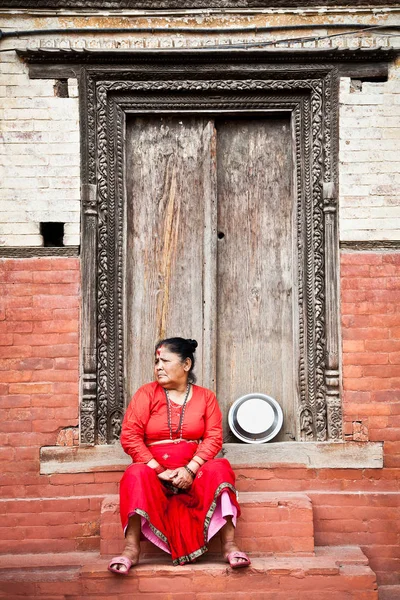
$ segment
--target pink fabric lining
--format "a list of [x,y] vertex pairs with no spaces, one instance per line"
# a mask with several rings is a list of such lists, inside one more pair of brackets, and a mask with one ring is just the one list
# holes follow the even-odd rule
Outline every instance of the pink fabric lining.
[[[237,514],[237,510],[231,501],[227,491],[223,491],[217,500],[217,505],[211,520],[208,531],[207,542],[225,525],[227,516],[231,516],[233,524],[236,528]],[[143,534],[147,539],[165,552],[170,553],[168,546],[162,540],[157,537],[151,529],[147,520],[142,515],[141,520],[141,530]]]
[[237,512],[236,506],[233,505],[230,499],[229,495],[227,491],[223,491],[217,500],[217,504],[216,509],[212,517],[209,527],[208,531],[208,535],[207,542],[225,525],[227,516],[231,516],[233,524],[236,528]]

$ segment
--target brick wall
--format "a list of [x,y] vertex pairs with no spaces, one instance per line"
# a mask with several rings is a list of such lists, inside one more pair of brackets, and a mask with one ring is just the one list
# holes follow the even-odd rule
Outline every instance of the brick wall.
[[25,497],[31,485],[34,489],[31,493],[38,492],[46,479],[39,476],[39,448],[44,445],[55,445],[59,436],[62,442],[65,435],[62,429],[78,425],[79,344],[79,260],[72,258],[36,258],[32,259],[0,259],[0,384],[2,416],[0,423],[0,452],[2,476],[1,495],[8,497]]
[[342,78],[340,89],[340,168],[339,172],[340,186],[340,240],[352,241],[375,240],[400,240],[400,157],[399,153],[400,139],[400,61],[390,66],[388,82],[363,82]]
[[[72,258],[0,259],[0,323],[2,344],[0,348],[0,404],[4,416],[0,423],[0,466],[2,473],[0,510],[0,552],[64,551],[99,548],[99,509],[102,496],[118,492],[119,472],[39,475],[39,447],[46,445],[73,443],[78,418],[79,260]],[[345,436],[349,439],[384,441],[384,469],[310,469],[293,466],[269,469],[237,469],[237,484],[240,491],[304,491],[313,499],[316,543],[321,544],[360,544],[368,557],[381,585],[400,585],[400,526],[398,516],[400,504],[400,383],[399,379],[400,333],[396,304],[400,295],[400,253],[387,252],[372,253],[342,252],[342,290]]]
[[400,441],[400,314],[398,309],[400,301],[400,253],[342,253],[342,313],[344,405],[345,435],[346,439],[380,441],[385,441],[385,448],[390,455],[386,457],[386,466],[399,467]]
[[1,182],[0,211],[0,246],[42,246],[43,242],[40,232],[40,222],[64,222],[64,245],[78,245],[80,229],[80,156],[77,86],[75,80],[69,80],[69,97],[57,97],[53,80],[29,80],[27,67],[15,53],[0,53],[0,114],[2,121],[0,137],[0,178]]

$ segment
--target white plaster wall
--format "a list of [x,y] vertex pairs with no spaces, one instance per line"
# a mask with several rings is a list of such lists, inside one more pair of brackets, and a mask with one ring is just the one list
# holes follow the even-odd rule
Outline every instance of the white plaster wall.
[[[40,246],[43,242],[38,229],[40,221],[60,221],[65,223],[64,245],[79,245],[80,223],[80,159],[78,102],[76,81],[69,80],[69,98],[55,97],[52,80],[29,80],[27,66],[12,52],[1,52],[0,57],[0,246]],[[340,237],[342,241],[378,240],[400,240],[400,60],[390,68],[389,81],[380,83],[363,83],[361,91],[354,91],[348,78],[342,79],[340,90],[340,134],[339,203]],[[22,30],[38,24],[28,16],[9,15],[1,25],[4,30]],[[42,22],[43,28],[64,26],[68,32],[68,26],[74,24],[74,18],[64,19],[55,16]],[[289,17],[277,14],[268,16],[252,15],[253,23],[270,24]],[[41,43],[40,37],[13,40],[12,44],[22,48]],[[373,23],[375,17],[358,15],[358,19]],[[51,36],[44,39],[45,46],[54,43]],[[346,20],[349,16],[343,12],[336,20]],[[238,15],[230,24],[240,23]],[[126,19],[117,24],[129,24]],[[395,19],[389,13],[385,18]]]
[[52,80],[29,80],[27,66],[12,52],[5,52],[0,55],[0,179],[1,183],[0,200],[0,246],[43,246],[39,223],[45,221],[64,222],[64,245],[79,245],[80,209],[80,159],[77,81],[69,80],[69,98],[55,97]]
[[379,83],[363,82],[361,91],[355,91],[349,78],[342,78],[340,89],[340,166],[339,170],[340,182],[339,186],[340,206],[340,237],[342,241],[387,240],[400,240],[400,62],[390,68],[388,81]]

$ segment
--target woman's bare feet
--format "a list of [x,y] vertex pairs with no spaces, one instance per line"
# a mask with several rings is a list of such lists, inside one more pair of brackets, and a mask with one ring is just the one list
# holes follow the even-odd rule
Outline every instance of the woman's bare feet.
[[240,551],[234,540],[235,530],[232,520],[229,516],[225,524],[220,531],[222,555],[225,561],[229,563],[232,568],[244,567],[249,565],[250,561],[246,554]]
[[126,558],[131,562],[130,567],[129,564],[119,560],[120,557],[115,557],[115,559],[112,559],[108,567],[114,572],[127,573],[131,567],[136,565],[139,561],[140,549],[140,545],[139,547],[134,544],[127,543],[121,556]]
[[140,548],[140,541],[141,519],[139,515],[135,514],[129,518],[128,525],[126,532],[126,544],[121,557],[114,557],[109,564],[108,569],[116,573],[126,574],[132,566],[134,566],[139,562]]
[[247,555],[239,550],[238,546],[234,543],[228,543],[222,546],[222,554],[225,561],[229,563],[232,568],[237,568],[243,566],[248,566],[250,563]]

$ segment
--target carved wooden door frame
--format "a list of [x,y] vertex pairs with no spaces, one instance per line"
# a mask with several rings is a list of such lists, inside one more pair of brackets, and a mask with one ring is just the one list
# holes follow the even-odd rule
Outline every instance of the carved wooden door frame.
[[368,77],[387,76],[389,61],[397,57],[397,49],[377,49],[277,50],[152,50],[126,51],[17,50],[18,55],[29,63],[29,77],[57,79],[73,77],[79,79],[81,139],[82,209],[82,379],[80,420],[82,444],[108,444],[118,439],[125,405],[124,320],[123,274],[125,230],[124,134],[126,114],[169,110],[177,113],[210,111],[217,113],[236,111],[257,112],[290,111],[293,134],[296,190],[296,207],[297,298],[295,351],[297,366],[298,407],[298,439],[308,441],[342,440],[342,412],[340,399],[338,217],[337,195],[338,163],[338,89],[340,76]]
[[219,53],[206,56],[202,53],[185,53],[173,56],[155,55],[142,56],[130,65],[90,65],[82,69],[80,80],[82,143],[83,228],[82,235],[83,305],[82,318],[83,380],[81,407],[81,442],[87,444],[111,443],[118,438],[125,406],[124,387],[125,372],[124,355],[124,285],[123,281],[125,230],[125,192],[124,159],[125,121],[128,114],[167,112],[174,113],[212,111],[219,114],[242,110],[249,114],[272,111],[290,111],[294,144],[297,277],[296,346],[298,401],[298,439],[310,441],[341,440],[342,419],[339,386],[338,234],[337,209],[338,69],[332,64],[289,64],[270,61],[261,53]]

